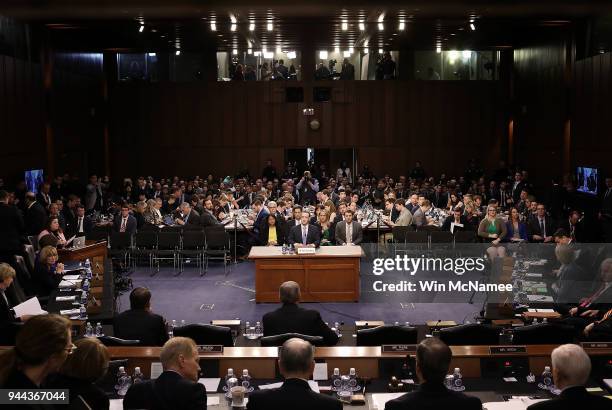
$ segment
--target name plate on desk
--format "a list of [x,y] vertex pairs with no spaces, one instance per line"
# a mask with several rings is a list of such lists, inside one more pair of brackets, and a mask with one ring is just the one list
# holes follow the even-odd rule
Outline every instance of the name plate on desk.
[[527,353],[526,346],[490,346],[489,350],[491,355],[497,355],[518,354],[525,354]]
[[403,353],[401,354],[410,353],[415,353],[417,349],[416,345],[394,344],[390,344],[392,345],[382,345],[382,353]]
[[316,253],[316,249],[312,247],[301,247],[297,248],[297,254],[300,255],[313,255]]
[[612,342],[584,342],[580,344],[583,349],[612,349]]
[[222,354],[224,350],[224,349],[223,345],[197,345],[198,353],[203,354]]

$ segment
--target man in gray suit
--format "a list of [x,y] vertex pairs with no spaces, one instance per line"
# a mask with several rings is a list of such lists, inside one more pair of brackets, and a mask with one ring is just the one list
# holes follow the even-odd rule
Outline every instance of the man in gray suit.
[[344,214],[344,221],[341,221],[336,224],[335,233],[335,237],[338,245],[359,245],[363,239],[363,232],[361,224],[357,221],[353,221],[354,214],[351,209],[347,209]]
[[420,207],[414,212],[412,220],[414,225],[418,227],[420,227],[428,224],[426,216],[426,211],[427,213],[430,209],[430,201],[428,200],[424,200]]
[[406,208],[404,199],[400,199],[394,200],[387,200],[388,210],[391,211],[391,207],[395,207],[395,209],[399,215],[394,223],[391,219],[383,221],[390,227],[397,226],[407,226],[411,225],[413,220],[413,216],[411,212]]

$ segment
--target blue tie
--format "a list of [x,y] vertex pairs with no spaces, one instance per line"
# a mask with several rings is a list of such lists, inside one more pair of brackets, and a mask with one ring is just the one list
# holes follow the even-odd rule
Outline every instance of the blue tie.
[[303,245],[306,245],[307,243],[307,231],[305,227],[302,227],[302,237]]

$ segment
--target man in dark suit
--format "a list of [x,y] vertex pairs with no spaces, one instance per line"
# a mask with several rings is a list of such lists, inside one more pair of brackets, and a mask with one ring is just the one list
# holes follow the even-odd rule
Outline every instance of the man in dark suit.
[[607,177],[605,180],[605,189],[603,193],[602,202],[600,213],[600,219],[602,222],[602,227],[604,235],[605,242],[610,243],[612,242],[612,177]]
[[162,346],[168,339],[165,320],[162,316],[152,313],[151,308],[151,293],[147,288],[141,287],[137,287],[130,293],[130,309],[116,316],[113,321],[114,335],[122,339],[135,340],[140,340],[142,346]]
[[568,233],[573,242],[583,243],[588,241],[584,225],[582,221],[582,216],[580,212],[576,210],[570,211],[569,217],[565,220],[561,221],[558,228],[561,228]]
[[192,339],[183,337],[174,337],[164,344],[160,355],[163,371],[157,379],[135,384],[131,386],[124,398],[123,403],[124,409],[185,410],[199,410],[206,409],[207,405],[206,389],[203,384],[198,383],[200,369],[199,362],[199,356],[197,347]]
[[36,201],[42,205],[45,209],[48,209],[52,202],[53,202],[50,193],[51,188],[50,184],[46,183],[44,183],[39,187],[39,191],[36,197]]
[[130,214],[129,206],[125,202],[121,207],[121,211],[119,216],[114,219],[113,226],[113,232],[126,232],[130,234],[134,234],[137,229],[137,222],[134,216]]
[[280,300],[283,305],[277,310],[267,313],[263,317],[264,336],[268,336],[289,333],[297,333],[314,336],[319,336],[323,337],[325,345],[336,345],[338,338],[337,334],[328,327],[323,321],[318,311],[305,309],[298,306],[300,298],[300,291],[299,284],[293,281],[289,281],[281,284],[279,291]]
[[189,227],[200,226],[201,218],[199,214],[191,207],[189,203],[185,202],[180,205],[182,217],[175,219],[176,223],[185,227]]
[[25,227],[23,219],[19,210],[14,206],[8,204],[9,196],[8,192],[0,190],[0,260],[13,261],[13,255],[21,252],[22,248],[21,243],[22,238],[25,233]]
[[552,218],[547,215],[545,206],[542,204],[538,204],[536,210],[536,214],[527,221],[529,238],[531,242],[549,243],[553,243],[554,241],[553,235],[557,228]]
[[336,224],[335,233],[336,243],[339,245],[359,245],[363,240],[363,230],[361,224],[353,220],[354,214],[352,210],[348,209],[344,212],[345,220]]
[[315,364],[314,359],[314,347],[308,342],[296,337],[285,342],[280,350],[279,365],[279,370],[285,379],[281,387],[267,390],[259,390],[250,394],[246,410],[290,409],[297,410],[342,410],[343,406],[341,402],[335,398],[314,392],[310,387],[307,381],[313,373]]
[[416,373],[421,382],[418,390],[406,394],[398,398],[388,401],[385,406],[385,410],[432,409],[477,410],[481,410],[482,406],[480,399],[447,389],[444,382],[452,357],[452,353],[449,347],[437,338],[430,338],[422,341],[417,347],[416,360]]
[[561,390],[561,394],[557,397],[553,399],[533,404],[526,409],[531,410],[573,410],[581,408],[592,410],[601,410],[610,408],[610,400],[602,396],[598,396],[589,394],[584,386],[588,380],[591,370],[591,365],[590,358],[580,346],[573,344],[565,344],[554,349],[551,355],[552,363],[552,372],[556,387]]
[[253,223],[253,232],[255,235],[259,235],[261,229],[266,222],[267,217],[269,213],[267,209],[263,205],[262,201],[260,199],[256,199],[252,204],[252,208],[255,212],[255,217]]
[[320,230],[314,225],[309,224],[310,218],[310,213],[302,210],[300,218],[300,225],[293,226],[290,230],[287,238],[287,242],[294,245],[296,247],[319,247],[320,243]]
[[211,226],[220,225],[220,224],[216,217],[212,214],[213,208],[212,200],[206,199],[203,204],[204,206],[203,212],[200,215],[200,226],[205,227]]
[[521,191],[522,191],[526,189],[526,184],[523,180],[523,176],[522,173],[517,171],[515,174],[514,178],[514,182],[511,191],[512,199],[514,204],[518,204],[520,201],[520,197]]
[[45,229],[47,221],[47,214],[45,208],[40,204],[36,200],[35,194],[32,192],[27,192],[25,196],[26,209],[25,212],[25,223],[27,235],[38,235],[41,231]]

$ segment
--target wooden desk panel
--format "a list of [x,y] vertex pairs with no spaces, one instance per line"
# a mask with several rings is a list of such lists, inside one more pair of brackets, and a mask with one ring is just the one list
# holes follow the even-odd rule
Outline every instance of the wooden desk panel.
[[294,281],[300,284],[302,302],[357,302],[359,298],[359,282],[360,260],[362,253],[361,248],[357,246],[320,247],[315,255],[282,255],[280,248],[276,247],[253,247],[248,258],[255,260],[255,271],[256,302],[279,302],[278,293],[279,286],[286,281]]

